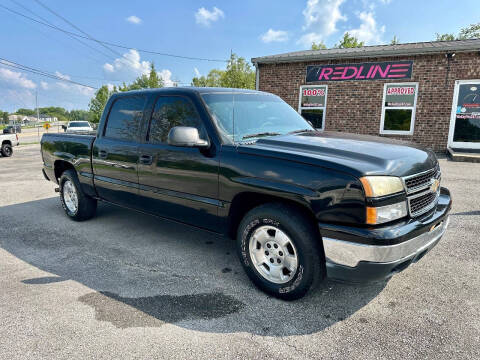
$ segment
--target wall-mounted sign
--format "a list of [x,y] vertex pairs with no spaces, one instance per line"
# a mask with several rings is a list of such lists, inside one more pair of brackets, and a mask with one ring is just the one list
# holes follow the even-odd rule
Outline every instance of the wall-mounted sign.
[[412,85],[410,84],[406,85],[400,84],[387,84],[385,92],[385,107],[410,107],[414,106],[415,101],[416,89],[416,85]]
[[300,107],[325,107],[326,91],[326,86],[303,86],[301,89],[301,100]]
[[393,80],[406,79],[410,79],[411,77],[413,65],[413,61],[395,61],[393,62],[361,63],[349,64],[319,65],[313,65],[307,66],[306,79],[307,83],[322,81],[368,80],[387,79]]

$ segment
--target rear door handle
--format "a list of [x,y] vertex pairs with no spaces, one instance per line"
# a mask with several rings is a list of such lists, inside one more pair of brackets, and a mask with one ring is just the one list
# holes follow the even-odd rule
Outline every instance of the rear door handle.
[[139,160],[141,164],[147,165],[151,165],[153,161],[153,157],[150,155],[141,155]]
[[103,150],[99,150],[99,157],[102,158],[106,158],[108,154],[107,151]]

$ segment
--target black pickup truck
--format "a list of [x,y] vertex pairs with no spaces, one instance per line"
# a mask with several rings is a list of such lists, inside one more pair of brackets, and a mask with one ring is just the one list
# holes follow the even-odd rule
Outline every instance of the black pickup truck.
[[316,281],[327,277],[348,282],[361,282],[385,279],[415,263],[437,244],[447,228],[451,201],[449,190],[440,187],[441,171],[434,153],[416,145],[377,137],[315,131],[296,111],[275,95],[257,91],[210,88],[166,88],[113,94],[108,101],[98,127],[97,135],[44,134],[41,143],[44,177],[59,184],[60,199],[66,214],[74,220],[86,220],[94,215],[99,200],[141,211],[231,236],[236,239],[240,261],[251,280],[261,289],[280,298],[291,300],[302,297]]

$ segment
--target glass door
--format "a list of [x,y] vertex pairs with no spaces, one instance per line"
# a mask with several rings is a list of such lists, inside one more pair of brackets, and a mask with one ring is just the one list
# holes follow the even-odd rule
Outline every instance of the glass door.
[[480,149],[480,80],[457,80],[455,86],[448,142],[449,148],[459,148]]

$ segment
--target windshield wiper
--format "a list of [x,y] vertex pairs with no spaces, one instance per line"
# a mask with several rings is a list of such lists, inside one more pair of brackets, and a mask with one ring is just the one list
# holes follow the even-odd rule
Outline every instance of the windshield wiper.
[[293,134],[305,132],[312,132],[316,130],[310,129],[298,129],[300,130],[295,130],[288,133],[289,134]]
[[257,137],[272,136],[281,135],[280,133],[274,132],[263,132],[261,133],[249,134],[242,137],[242,139],[254,138]]

